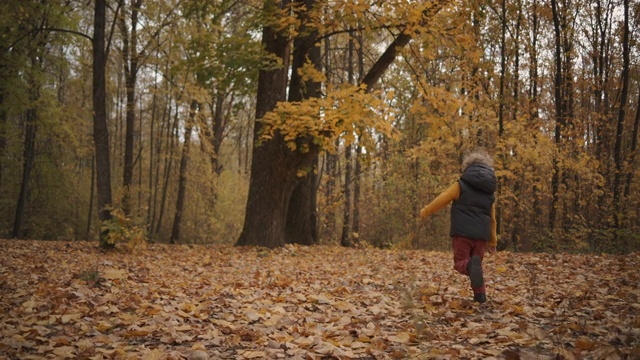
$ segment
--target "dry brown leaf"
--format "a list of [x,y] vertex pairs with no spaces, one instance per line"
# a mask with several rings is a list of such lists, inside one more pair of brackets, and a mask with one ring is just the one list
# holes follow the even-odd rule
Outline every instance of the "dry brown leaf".
[[59,242],[13,241],[0,240],[4,252],[0,262],[0,352],[11,358],[112,358],[183,359],[195,356],[214,358],[395,358],[470,358],[503,357],[549,359],[553,358],[618,359],[637,357],[640,329],[637,254],[625,256],[598,255],[597,262],[589,255],[500,253],[487,258],[485,266],[489,302],[481,306],[473,303],[467,279],[451,270],[451,254],[438,252],[350,249],[329,246],[307,247],[291,245],[283,249],[259,252],[224,246],[171,246],[154,244],[133,254],[101,253],[90,243],[74,243],[64,252]]

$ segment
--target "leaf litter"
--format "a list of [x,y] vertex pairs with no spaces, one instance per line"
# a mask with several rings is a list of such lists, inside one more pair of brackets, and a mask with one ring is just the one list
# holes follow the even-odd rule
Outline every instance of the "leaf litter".
[[501,252],[484,259],[489,302],[481,305],[473,302],[467,279],[453,270],[450,253],[409,250],[348,249],[332,246],[305,247],[290,245],[274,250],[225,246],[151,245],[137,252],[102,252],[92,243],[0,240],[0,355],[7,358],[164,359],[479,359],[640,359],[640,255],[588,255]]

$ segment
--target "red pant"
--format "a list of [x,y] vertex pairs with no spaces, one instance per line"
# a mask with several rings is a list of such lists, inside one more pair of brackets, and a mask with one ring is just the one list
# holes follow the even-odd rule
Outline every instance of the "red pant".
[[[454,269],[464,275],[469,275],[467,264],[472,256],[479,256],[482,260],[483,258],[487,241],[483,240],[476,240],[460,236],[452,237],[452,245],[454,256]],[[485,293],[485,286],[477,288],[472,288],[474,293],[474,294],[481,293]]]

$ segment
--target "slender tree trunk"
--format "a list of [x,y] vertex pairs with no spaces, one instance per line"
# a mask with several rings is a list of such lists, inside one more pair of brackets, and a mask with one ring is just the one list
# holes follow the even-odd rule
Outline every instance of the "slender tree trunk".
[[36,136],[37,128],[36,122],[38,117],[36,101],[39,99],[39,92],[38,85],[32,79],[30,93],[30,103],[26,115],[25,133],[23,153],[23,167],[21,185],[14,219],[14,223],[12,233],[12,238],[20,238],[22,235],[22,228],[24,217],[25,207],[27,202],[30,178],[32,169],[34,165]]
[[157,93],[158,85],[156,80],[158,77],[158,64],[156,64],[154,74],[155,74],[154,78],[153,93],[151,104],[151,116],[149,136],[149,161],[147,190],[148,194],[147,209],[146,221],[147,227],[147,236],[148,240],[152,240],[152,233],[151,229],[153,229],[152,218],[152,209],[155,204],[154,201],[154,180],[154,162],[157,161],[153,154],[156,150],[155,145],[155,127],[157,112]]
[[[606,88],[608,73],[609,54],[608,45],[610,37],[611,22],[609,20],[610,6],[608,0],[604,6],[602,0],[595,0],[592,24],[593,37],[591,50],[592,70],[594,80],[593,89],[593,112],[595,120],[594,131],[595,158],[603,165],[598,169],[603,178],[608,179],[610,172],[610,142],[609,125],[614,121],[610,121],[610,112],[608,104],[608,92]],[[605,213],[611,214],[610,201],[607,191],[600,191],[598,205],[598,215],[593,218],[592,222],[595,229],[600,229],[606,226],[608,216],[599,216]],[[592,243],[595,249],[600,245],[595,242],[596,236]],[[602,188],[608,188],[608,182]]]
[[135,98],[138,68],[137,40],[137,34],[138,14],[143,2],[142,0],[132,1],[131,12],[131,29],[130,34],[127,28],[124,15],[121,19],[121,30],[123,38],[123,49],[122,51],[125,77],[126,97],[125,136],[124,171],[123,172],[123,190],[122,207],[125,215],[129,215],[131,211],[131,189],[133,176],[134,158],[133,152],[135,135]]
[[630,194],[630,190],[633,177],[636,168],[635,163],[636,158],[638,149],[638,139],[640,124],[640,90],[639,92],[638,100],[636,104],[636,114],[635,116],[633,132],[631,140],[631,145],[629,159],[629,165],[630,169],[627,175],[624,194],[625,194],[625,198],[628,198]]
[[[93,44],[93,135],[95,148],[98,202],[98,206],[99,218],[101,222],[108,221],[111,217],[109,207],[112,203],[109,145],[109,137],[107,124],[106,107],[106,85],[105,81],[106,63],[105,34],[106,0],[95,0],[95,10]],[[108,231],[102,229],[100,239],[102,247],[111,248],[115,245],[106,242]]]
[[[6,135],[7,117],[7,113],[5,107],[5,100],[4,85],[0,85],[0,194],[1,194],[3,182],[3,168],[4,170],[3,162],[7,141]],[[0,75],[3,75],[4,70],[2,65],[0,63]]]
[[[324,153],[325,161],[325,169],[324,173],[328,176],[325,188],[325,207],[327,210],[325,213],[324,227],[327,231],[323,235],[329,238],[333,238],[336,233],[336,211],[334,206],[335,202],[335,193],[337,176],[336,171],[338,159],[336,154],[326,152]],[[325,37],[324,42],[324,71],[328,85],[332,83],[332,66],[331,59],[329,56],[331,48],[330,45],[330,37]],[[336,149],[339,148],[339,141],[336,139]]]
[[501,0],[501,26],[500,59],[500,70],[499,93],[498,130],[499,129],[498,133],[501,137],[504,132],[504,110],[505,106],[504,91],[505,84],[506,64],[506,29],[507,25],[506,12],[506,0]]
[[336,231],[335,224],[336,226],[336,212],[334,206],[336,201],[335,196],[337,173],[337,155],[326,152],[325,155],[326,159],[325,164],[325,169],[324,173],[326,173],[328,177],[326,183],[325,191],[326,213],[325,223],[327,234],[331,239],[335,235]]
[[[530,100],[529,119],[529,128],[536,129],[539,117],[538,92],[539,81],[538,62],[538,41],[539,29],[538,4],[537,0],[533,0],[531,12],[531,41],[530,52],[531,64],[529,74],[531,85],[529,91]],[[543,208],[543,201],[541,187],[543,179],[537,174],[533,185],[533,210],[535,214],[532,219],[534,231],[537,234],[542,226]]]
[[352,162],[351,157],[352,149],[352,145],[347,145],[345,151],[345,170],[343,194],[344,194],[344,205],[343,224],[340,244],[345,247],[349,247],[353,245],[352,240],[351,217],[351,192]]
[[531,61],[530,71],[529,75],[531,80],[530,94],[531,102],[530,121],[533,122],[539,118],[538,95],[538,84],[539,80],[538,67],[538,33],[539,29],[538,10],[538,5],[537,0],[533,0],[532,9],[532,19],[531,30],[532,34],[531,45],[531,55],[530,53]]
[[[345,172],[343,192],[344,196],[344,205],[343,224],[340,242],[342,246],[348,247],[353,245],[352,240],[352,226],[351,222],[352,200],[351,196],[352,162],[351,158],[352,154],[352,144],[347,144],[345,151]],[[355,30],[350,30],[349,32],[347,68],[348,76],[347,80],[350,85],[354,83],[354,52],[355,48],[354,39]]]
[[[360,184],[362,169],[361,155],[362,152],[361,135],[356,138],[357,143],[355,151],[355,160],[353,192],[353,226],[352,233],[357,235],[356,241],[358,241],[360,229],[360,197],[361,189]],[[357,37],[358,45],[357,53],[358,57],[358,81],[361,82],[364,77],[364,46],[362,32],[358,31]],[[364,131],[366,130],[361,128],[360,131]]]
[[180,164],[179,175],[178,193],[177,197],[176,208],[170,241],[171,245],[180,242],[180,233],[182,222],[186,192],[187,170],[191,140],[191,133],[196,120],[195,118],[198,111],[199,105],[197,101],[193,100],[190,107],[190,113],[185,128],[185,136]]
[[[629,0],[623,0],[624,8],[624,22],[623,39],[622,43],[623,47],[623,67],[621,76],[622,88],[620,98],[620,106],[618,114],[614,152],[615,171],[613,192],[614,196],[614,210],[615,228],[620,229],[625,227],[623,196],[624,186],[623,182],[625,168],[624,163],[624,155],[622,146],[623,138],[624,124],[626,117],[626,110],[628,101],[629,83],[630,54],[629,41]],[[626,236],[623,245],[626,251],[628,244]],[[619,238],[618,232],[615,237]]]
[[209,138],[213,149],[213,154],[211,154],[211,158],[212,170],[219,175],[222,173],[223,167],[219,161],[219,155],[224,133],[226,127],[226,123],[224,113],[224,105],[225,93],[218,91],[215,98],[215,106],[212,110],[213,115],[213,134],[209,134]]
[[91,165],[91,179],[90,186],[89,207],[87,213],[88,213],[87,218],[87,222],[85,234],[85,239],[88,240],[91,228],[93,213],[94,200],[95,192],[95,172],[96,174],[95,167],[95,154],[92,154]]
[[[156,160],[153,193],[153,210],[151,214],[151,219],[149,229],[149,239],[154,241],[160,226],[156,227],[156,218],[158,211],[158,199],[161,169],[166,169],[169,160],[168,149],[170,149],[171,141],[173,138],[171,134],[172,124],[171,125],[172,113],[171,101],[170,96],[166,95],[164,97],[165,100],[159,134],[155,148]],[[165,81],[165,94],[169,93],[168,88],[169,84]],[[163,141],[166,143],[164,157],[163,154]],[[165,70],[168,71],[168,64]],[[165,167],[161,167],[163,163]]]
[[562,139],[561,134],[564,123],[563,78],[563,73],[561,35],[561,28],[559,11],[556,0],[551,0],[554,30],[555,50],[554,54],[555,64],[554,90],[555,104],[555,149],[553,161],[552,190],[552,200],[549,219],[549,227],[552,232],[555,226],[558,209],[560,205],[559,196],[559,189],[561,181],[561,171],[559,163],[559,158],[562,146]]
[[513,81],[513,91],[512,120],[516,121],[518,117],[520,105],[519,101],[520,89],[520,80],[519,76],[520,66],[520,38],[522,19],[522,4],[520,0],[517,3],[518,6],[517,11],[516,27],[515,32],[514,44],[513,44],[515,53],[514,56]]
[[156,226],[155,234],[157,235],[161,229],[165,208],[167,198],[168,188],[170,180],[173,162],[173,153],[175,146],[176,137],[178,136],[177,132],[178,126],[178,116],[179,108],[176,106],[173,126],[168,126],[167,133],[167,140],[168,144],[165,157],[162,196],[161,198],[160,209]]

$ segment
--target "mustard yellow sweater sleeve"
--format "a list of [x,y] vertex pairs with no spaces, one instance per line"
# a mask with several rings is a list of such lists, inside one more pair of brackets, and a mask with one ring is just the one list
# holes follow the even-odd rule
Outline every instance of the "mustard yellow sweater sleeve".
[[497,234],[496,236],[497,230],[497,225],[495,211],[495,201],[491,209],[491,237],[488,243],[488,246],[493,247],[497,246]]
[[460,194],[460,186],[458,182],[456,182],[449,187],[449,188],[439,195],[429,204],[420,211],[420,217],[424,219],[430,215],[438,211],[453,201],[459,198]]

